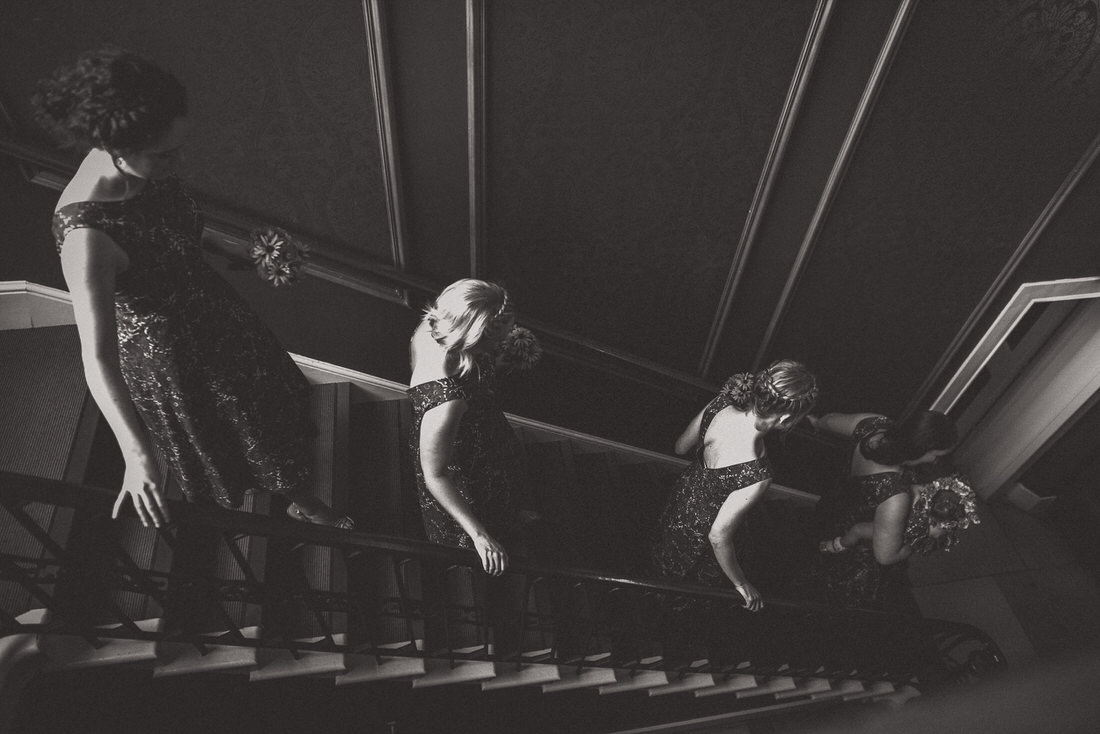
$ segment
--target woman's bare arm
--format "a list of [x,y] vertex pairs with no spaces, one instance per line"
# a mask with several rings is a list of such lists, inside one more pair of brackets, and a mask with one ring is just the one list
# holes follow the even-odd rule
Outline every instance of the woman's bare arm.
[[867,418],[879,415],[874,413],[829,413],[822,416],[807,415],[807,419],[815,430],[841,437],[850,437],[858,423]]
[[875,513],[872,546],[876,562],[882,565],[892,565],[903,561],[912,554],[912,549],[904,544],[904,531],[911,503],[908,492],[892,496],[877,506]]
[[122,376],[118,351],[114,297],[116,274],[124,257],[116,244],[105,234],[97,230],[82,228],[71,231],[66,237],[61,255],[63,273],[71,294],[85,375],[90,392],[115,436],[126,462],[123,485],[113,508],[113,517],[117,517],[124,499],[129,496],[142,523],[159,527],[170,520],[160,485],[160,476],[146,428],[134,410],[129,391]]
[[505,570],[508,560],[507,553],[502,545],[489,535],[485,527],[456,487],[449,465],[460,422],[467,408],[464,400],[451,400],[427,411],[422,419],[420,435],[420,458],[427,488],[432,495],[471,538],[487,573],[498,575]]
[[763,607],[763,599],[759,592],[747,579],[737,559],[734,543],[734,534],[748,511],[764,493],[770,482],[770,478],[752,485],[731,492],[724,502],[712,524],[708,537],[718,564],[743,597],[749,610],[756,611]]

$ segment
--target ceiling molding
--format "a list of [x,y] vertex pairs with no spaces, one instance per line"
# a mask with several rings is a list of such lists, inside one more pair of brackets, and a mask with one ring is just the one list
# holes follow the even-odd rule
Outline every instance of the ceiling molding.
[[764,213],[769,205],[774,184],[788,147],[791,134],[799,115],[803,100],[835,5],[834,0],[818,0],[776,127],[757,187],[736,248],[722,295],[700,361],[699,374],[705,377],[711,370],[718,344],[723,335],[738,288],[746,267]]
[[[381,154],[382,173],[385,187],[393,263],[398,270],[404,270],[407,265],[407,241],[400,170],[393,117],[394,105],[384,11],[380,0],[363,0],[362,8],[364,17],[369,66]],[[402,298],[407,303],[409,294],[403,293]]]
[[831,208],[860,139],[916,7],[918,0],[901,0],[842,143],[783,289],[753,362],[753,370],[759,370],[772,346],[798,284],[809,262],[819,234]]
[[1037,218],[958,332],[932,369],[905,409],[904,417],[917,410],[946,372],[987,312],[1005,288],[1023,259],[1028,255],[1049,224],[1084,177],[1100,154],[1100,133],[1091,142]]
[[474,278],[484,277],[486,249],[485,236],[486,206],[485,195],[486,147],[485,123],[486,119],[486,37],[485,0],[466,0],[467,113],[470,256],[469,275]]

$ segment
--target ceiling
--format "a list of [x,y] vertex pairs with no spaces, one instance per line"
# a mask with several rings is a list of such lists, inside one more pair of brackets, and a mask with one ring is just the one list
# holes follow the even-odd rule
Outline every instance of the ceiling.
[[1100,179],[1093,162],[1100,144],[1100,33],[1096,0],[820,0],[327,0],[161,0],[155,3],[7,0],[0,38],[0,100],[8,117],[3,150],[13,157],[63,171],[73,159],[58,155],[30,122],[28,102],[35,80],[87,47],[109,40],[150,56],[176,71],[191,90],[193,127],[183,174],[225,228],[259,222],[282,225],[313,244],[324,283],[299,297],[294,310],[310,315],[303,332],[345,303],[343,290],[385,292],[400,311],[456,278],[476,275],[507,284],[527,321],[563,356],[643,383],[704,393],[729,375],[786,355],[806,361],[821,377],[823,409],[898,411],[927,403],[1020,282],[1097,275]]

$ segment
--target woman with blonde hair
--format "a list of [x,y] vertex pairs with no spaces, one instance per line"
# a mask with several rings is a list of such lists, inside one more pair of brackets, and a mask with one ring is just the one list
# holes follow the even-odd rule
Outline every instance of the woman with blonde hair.
[[678,455],[694,454],[692,464],[683,472],[660,518],[660,534],[652,552],[653,570],[664,576],[716,586],[732,583],[753,612],[763,607],[761,594],[748,579],[737,558],[740,541],[738,530],[751,507],[762,497],[771,480],[771,470],[763,450],[763,436],[772,430],[788,430],[812,409],[818,394],[816,378],[799,362],[781,359],[756,374],[742,373],[730,377],[720,392],[690,423],[674,444]]
[[508,565],[508,553],[501,539],[516,529],[519,518],[513,499],[513,489],[520,476],[519,443],[499,404],[494,376],[506,338],[514,338],[515,311],[506,290],[497,284],[475,279],[463,279],[449,285],[427,308],[410,344],[412,374],[408,391],[414,410],[414,425],[411,437],[420,506],[426,535],[431,542],[476,550],[486,572],[497,576]]

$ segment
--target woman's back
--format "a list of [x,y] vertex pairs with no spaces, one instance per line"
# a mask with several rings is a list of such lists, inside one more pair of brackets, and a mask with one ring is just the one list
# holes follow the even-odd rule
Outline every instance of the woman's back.
[[700,458],[701,463],[708,468],[719,468],[736,465],[758,459],[762,452],[757,440],[757,434],[752,415],[738,410],[732,405],[714,401],[704,414],[701,432],[703,437]]

